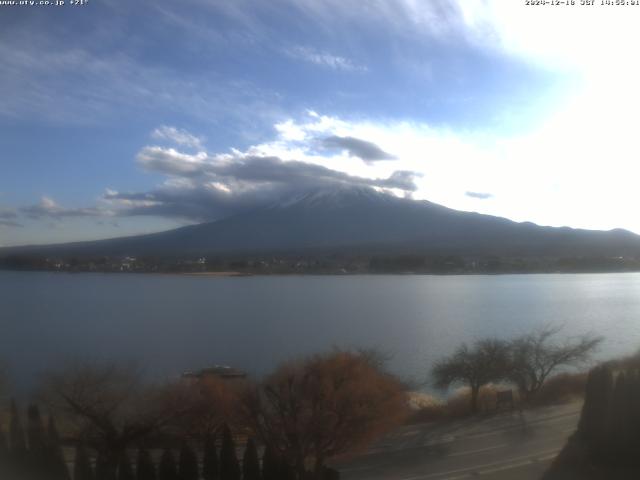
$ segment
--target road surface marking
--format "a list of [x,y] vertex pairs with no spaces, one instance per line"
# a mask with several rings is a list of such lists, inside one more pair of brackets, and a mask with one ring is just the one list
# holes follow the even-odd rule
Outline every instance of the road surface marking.
[[534,464],[551,460],[557,456],[557,453],[553,453],[548,455],[547,455],[530,459],[526,461],[510,464],[495,468],[482,470],[477,473],[480,475],[485,475],[520,467]]
[[479,470],[480,469],[489,469],[493,467],[499,467],[507,465],[513,465],[509,468],[516,468],[512,466],[515,465],[519,466],[521,465],[507,462],[520,462],[525,460],[524,465],[533,463],[532,458],[542,458],[552,454],[556,455],[559,451],[559,450],[554,449],[511,458],[503,461],[471,466],[464,468],[441,472],[436,472],[423,475],[404,478],[403,480],[424,480],[439,477],[444,477],[464,473],[470,474]]
[[507,446],[507,444],[499,444],[501,445],[497,445],[480,449],[473,450],[469,450],[461,452],[450,454],[446,456],[450,457],[454,457],[473,454],[487,451],[500,448],[503,448]]
[[465,436],[460,437],[462,438],[467,439],[474,439],[481,438],[498,435],[505,433],[507,431],[512,430],[516,428],[522,428],[520,427],[509,427],[509,428],[498,430],[492,431],[487,433],[479,434],[473,434]]
[[[562,420],[579,415],[579,411],[575,412],[570,412],[557,415],[548,416],[530,420],[525,420],[525,424],[504,426],[484,433],[458,434],[454,435],[446,434],[440,438],[428,440],[422,442],[422,447],[433,447],[445,445],[453,442],[457,440],[468,439],[476,439],[489,437],[503,434],[514,431],[523,430],[528,430],[534,425]],[[397,434],[387,439],[387,443],[370,448],[364,455],[373,455],[385,452],[398,451],[404,450],[409,448],[420,447],[420,440],[404,438],[411,435],[416,436],[423,431],[419,429],[415,429]],[[575,427],[561,430],[562,434],[575,432]]]
[[546,461],[551,460],[557,457],[558,453],[554,453],[545,456],[539,457],[537,458],[538,462],[542,462]]
[[[443,477],[439,480],[460,480],[475,476],[485,475],[507,470],[535,464],[552,460],[558,455],[559,451],[555,451],[545,455],[533,456],[524,461],[502,465],[489,469],[479,470],[477,469],[490,465],[496,465],[496,463],[470,467],[452,471],[429,474],[425,476],[406,478],[402,480],[421,480],[455,473],[466,472],[461,475]],[[369,470],[382,467],[380,465],[372,465],[345,469],[340,469],[342,473]],[[489,450],[493,448],[501,447],[506,445],[494,446],[483,450]],[[520,459],[524,457],[516,457],[510,460]],[[460,454],[471,453],[472,452],[464,452]],[[478,450],[474,452],[480,452],[482,450]],[[456,456],[455,454],[448,456]]]
[[495,473],[507,470],[521,467],[530,465],[534,463],[533,460],[528,460],[520,462],[509,464],[498,467],[478,471],[478,475],[483,476],[481,475],[486,475]]
[[[533,420],[526,420],[523,424],[506,426],[502,428],[495,429],[485,433],[472,434],[459,436],[459,438],[470,439],[483,438],[485,437],[497,435],[511,431],[530,428],[532,425],[536,425],[541,423],[545,423],[571,416],[575,416],[579,414],[579,412],[570,414],[566,414],[561,416],[549,417],[541,419]],[[571,431],[575,430],[575,427],[571,430]]]
[[443,445],[451,443],[455,441],[457,437],[449,435],[444,435],[443,437],[436,439],[429,440],[423,443],[423,446],[428,447]]

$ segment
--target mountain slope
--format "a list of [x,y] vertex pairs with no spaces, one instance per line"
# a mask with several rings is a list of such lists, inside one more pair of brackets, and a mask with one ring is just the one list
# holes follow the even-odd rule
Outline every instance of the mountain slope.
[[11,253],[36,253],[46,255],[133,255],[156,255],[173,256],[207,254],[281,252],[317,250],[346,251],[403,251],[471,255],[534,256],[568,256],[591,255],[621,256],[640,255],[640,237],[625,230],[597,231],[537,226],[531,223],[519,223],[497,217],[453,210],[430,202],[401,199],[366,189],[334,189],[309,193],[269,207],[211,222],[154,234],[98,241],[46,246],[22,247],[0,250],[0,255]]

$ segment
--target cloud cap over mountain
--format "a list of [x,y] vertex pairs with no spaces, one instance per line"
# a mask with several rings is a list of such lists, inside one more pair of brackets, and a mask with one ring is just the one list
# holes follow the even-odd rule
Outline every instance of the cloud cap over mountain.
[[395,160],[396,156],[386,152],[372,142],[348,136],[342,137],[333,135],[322,139],[323,146],[328,149],[343,149],[347,151],[350,156],[358,157],[366,163],[387,160]]
[[157,188],[146,192],[127,192],[108,191],[103,198],[113,203],[120,215],[150,215],[177,216],[197,221],[210,220],[267,205],[301,193],[334,186],[368,187],[389,190],[398,190],[409,193],[416,189],[415,178],[419,175],[413,172],[399,170],[384,178],[369,178],[352,175],[320,165],[297,160],[286,161],[276,156],[263,156],[239,153],[212,155],[202,152],[194,154],[183,153],[172,148],[150,146],[142,149],[137,156],[138,163],[146,170],[169,176],[165,183]]

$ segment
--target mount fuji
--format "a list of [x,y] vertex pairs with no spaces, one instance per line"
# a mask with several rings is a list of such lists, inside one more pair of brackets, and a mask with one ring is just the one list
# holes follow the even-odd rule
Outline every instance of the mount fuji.
[[211,222],[188,226],[159,233],[103,240],[52,245],[15,247],[0,249],[0,257],[10,254],[136,256],[148,255],[169,256],[312,252],[403,252],[464,255],[537,256],[549,257],[572,256],[640,256],[640,236],[621,229],[603,231],[539,226],[529,222],[519,223],[504,218],[455,210],[430,202],[400,198],[368,188],[344,188],[318,190],[295,196],[274,204]]

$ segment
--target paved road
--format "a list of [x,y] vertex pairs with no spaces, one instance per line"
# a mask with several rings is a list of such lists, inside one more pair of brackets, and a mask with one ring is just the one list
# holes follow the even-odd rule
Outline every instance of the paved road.
[[582,404],[574,403],[567,405],[534,409],[522,412],[507,412],[486,418],[465,420],[438,427],[426,424],[404,427],[376,444],[366,453],[338,465],[344,480],[447,480],[477,478],[497,480],[508,479],[527,480],[539,479],[575,429]]

